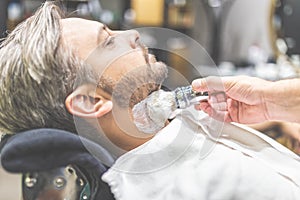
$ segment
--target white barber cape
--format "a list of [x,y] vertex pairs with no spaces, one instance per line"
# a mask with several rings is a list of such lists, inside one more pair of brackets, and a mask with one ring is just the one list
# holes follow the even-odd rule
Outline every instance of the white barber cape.
[[120,157],[112,167],[101,178],[110,185],[112,192],[117,200],[234,200],[259,200],[263,199],[280,200],[300,199],[300,161],[299,157],[275,141],[256,131],[237,124],[223,124],[212,119],[202,112],[192,109],[183,111],[166,127],[159,132],[153,139]]

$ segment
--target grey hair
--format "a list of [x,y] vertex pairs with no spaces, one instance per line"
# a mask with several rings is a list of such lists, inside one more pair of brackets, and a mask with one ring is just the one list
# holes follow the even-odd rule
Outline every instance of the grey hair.
[[67,110],[65,106],[65,99],[74,88],[74,84],[78,70],[84,68],[83,62],[78,59],[73,55],[71,50],[64,46],[61,40],[61,28],[60,21],[63,17],[61,10],[52,2],[46,2],[34,15],[17,26],[13,32],[4,40],[0,47],[0,114],[0,131],[6,133],[15,133],[26,130],[36,128],[57,128],[67,130],[72,132],[76,132],[74,121],[72,116]]

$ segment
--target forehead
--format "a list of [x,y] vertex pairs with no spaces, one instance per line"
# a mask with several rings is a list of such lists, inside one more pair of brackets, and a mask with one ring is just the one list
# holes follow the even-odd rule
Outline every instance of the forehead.
[[101,23],[96,21],[82,19],[80,18],[67,18],[61,20],[62,32],[62,40],[67,46],[71,48],[78,57],[84,60],[85,60],[90,53],[96,48],[98,44],[102,42],[105,38],[105,31],[103,31],[104,26],[105,25]]
[[81,26],[99,27],[104,26],[105,25],[97,21],[83,19],[81,18],[64,18],[66,19],[61,19],[61,24],[62,22],[63,27],[74,28],[72,27],[76,28],[81,29]]

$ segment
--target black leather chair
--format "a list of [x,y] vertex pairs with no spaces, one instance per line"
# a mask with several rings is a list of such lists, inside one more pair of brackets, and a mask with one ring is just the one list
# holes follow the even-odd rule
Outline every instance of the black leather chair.
[[[71,200],[113,200],[114,198],[108,185],[101,180],[102,175],[114,161],[113,157],[103,148],[99,145],[90,140],[63,130],[51,129],[35,129],[12,135],[4,135],[0,143],[1,159],[2,167],[9,172],[22,174],[22,192],[24,200],[62,200],[66,199]],[[97,156],[90,153],[90,151],[97,152]]]

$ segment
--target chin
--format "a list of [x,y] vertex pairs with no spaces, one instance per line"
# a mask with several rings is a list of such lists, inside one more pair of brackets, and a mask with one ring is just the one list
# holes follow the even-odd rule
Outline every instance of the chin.
[[137,104],[149,96],[151,93],[156,91],[160,89],[160,85],[156,84],[152,84],[148,83],[150,84],[146,84],[136,90],[133,94],[130,99],[130,103],[129,107],[132,108],[133,108],[133,106]]
[[152,92],[157,91],[161,88],[161,85],[163,82],[167,77],[168,72],[167,67],[163,62],[157,62],[154,56],[153,57],[154,61],[155,59],[155,62],[150,62],[144,84],[135,91],[131,98],[132,102],[131,105],[132,107],[136,104],[140,102],[149,96]]

